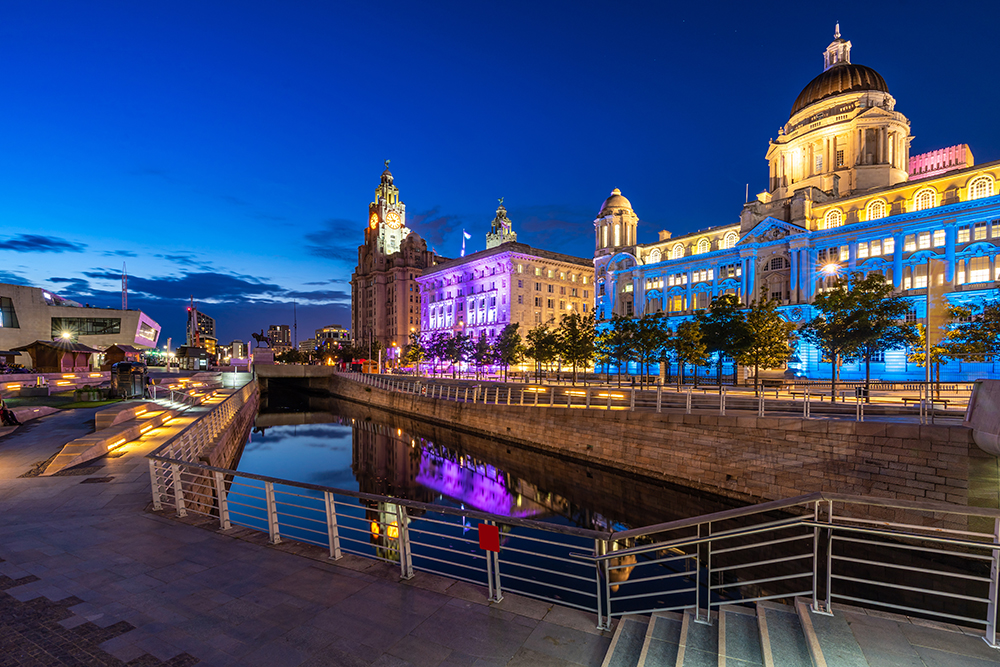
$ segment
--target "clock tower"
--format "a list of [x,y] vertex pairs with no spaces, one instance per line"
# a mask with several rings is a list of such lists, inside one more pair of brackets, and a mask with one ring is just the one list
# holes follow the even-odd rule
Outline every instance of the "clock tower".
[[369,221],[366,233],[366,242],[371,240],[373,234],[376,238],[378,251],[387,255],[400,251],[404,239],[409,235],[410,231],[405,225],[405,205],[400,201],[398,188],[393,184],[393,177],[388,168],[389,160],[385,160],[386,167],[381,176],[380,184],[376,189],[376,198],[369,206]]

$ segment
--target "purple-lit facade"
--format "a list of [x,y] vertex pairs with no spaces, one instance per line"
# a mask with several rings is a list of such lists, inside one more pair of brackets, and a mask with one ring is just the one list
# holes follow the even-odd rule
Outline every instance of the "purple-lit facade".
[[521,334],[540,323],[558,324],[562,317],[572,312],[589,313],[593,307],[594,271],[592,260],[537,249],[510,239],[514,237],[501,204],[491,232],[487,237],[487,249],[428,268],[415,280],[419,284],[421,312],[421,331],[426,334],[463,331],[475,337],[496,336],[510,323],[521,324]]

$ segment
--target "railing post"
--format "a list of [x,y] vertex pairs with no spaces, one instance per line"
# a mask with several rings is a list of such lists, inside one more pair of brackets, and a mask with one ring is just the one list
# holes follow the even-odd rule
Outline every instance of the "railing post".
[[[1000,648],[997,643],[996,634],[998,591],[1000,581],[1000,550],[994,549],[992,553],[989,594],[989,601],[987,611],[987,625],[984,639],[991,647]],[[1000,518],[996,518],[994,524],[994,545],[1000,545]]]
[[[610,590],[605,584],[608,579],[608,562],[606,558],[597,562],[595,569],[596,591],[598,619],[597,630],[610,630],[611,620],[611,609]],[[607,554],[607,540],[595,539],[595,554],[600,557]]]
[[631,389],[630,398],[630,405],[629,409],[630,411],[634,411],[635,407],[635,395],[636,391],[634,387]]
[[725,416],[726,412],[726,397],[727,391],[725,387],[722,387],[720,394],[720,415]]
[[161,490],[158,472],[156,466],[156,464],[153,459],[148,459],[150,479],[151,483],[152,499],[153,508],[156,512],[162,510],[161,497],[160,498]]
[[506,386],[506,405],[510,405],[511,394],[512,388],[508,386],[507,388]]
[[759,396],[758,409],[758,416],[761,417],[765,416],[764,397],[763,388]]
[[174,495],[176,514],[179,518],[186,516],[186,511],[183,493],[180,468],[177,463],[170,463],[174,484]]
[[809,389],[806,385],[804,391],[803,418],[810,418],[810,398]]
[[[502,602],[503,598],[500,575],[499,552],[495,552],[487,551],[487,565],[490,569],[492,573],[492,585],[490,601],[496,603]],[[487,522],[490,525],[496,525],[493,520]]]
[[611,411],[610,410],[611,408],[611,396],[612,398],[611,392],[610,385],[607,390],[607,410]]
[[540,392],[538,388],[536,386],[534,393],[534,407],[538,407],[538,397]]
[[325,490],[324,495],[330,555],[329,558],[333,560],[339,560],[342,556],[340,544],[339,530],[337,521],[335,503],[333,493]]
[[591,404],[591,390],[588,386],[585,391],[585,405],[586,409],[589,409]]
[[520,388],[520,400],[519,405],[522,406],[524,405],[524,387]]
[[662,389],[663,389],[662,385],[657,385],[656,404],[656,412],[661,414],[662,398]]
[[218,501],[220,524],[221,530],[227,530],[231,528],[228,506],[228,502],[223,473],[218,471],[214,471],[215,488]]
[[406,580],[412,579],[414,575],[408,535],[407,515],[405,508],[396,503],[396,519],[398,530],[398,544],[400,551],[401,579]]
[[[692,412],[692,388],[688,386],[688,390],[686,396],[686,414],[690,415]],[[658,413],[659,411],[659,391],[658,393]]]
[[279,525],[273,487],[273,482],[265,482],[265,493],[267,520],[268,520],[269,540],[271,544],[277,544],[281,542],[280,535]]

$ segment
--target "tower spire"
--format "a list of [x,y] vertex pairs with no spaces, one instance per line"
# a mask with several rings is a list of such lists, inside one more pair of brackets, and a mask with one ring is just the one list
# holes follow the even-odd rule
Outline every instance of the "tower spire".
[[839,21],[838,19],[835,26],[835,30],[834,39],[839,39],[841,36],[839,25]]

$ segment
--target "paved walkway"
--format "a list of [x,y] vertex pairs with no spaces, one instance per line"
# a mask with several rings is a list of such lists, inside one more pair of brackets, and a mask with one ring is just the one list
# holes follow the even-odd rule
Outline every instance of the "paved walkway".
[[178,419],[125,446],[125,454],[85,465],[82,475],[18,478],[35,464],[53,455],[66,441],[92,431],[93,410],[75,410],[40,419],[0,439],[0,667],[31,665],[116,665],[184,667],[188,665],[334,665],[425,666],[492,665],[600,665],[610,641],[610,633],[597,633],[594,616],[510,595],[499,605],[488,604],[483,589],[422,573],[406,584],[398,583],[398,568],[347,556],[335,565],[179,522],[145,511],[149,498],[148,465],[143,457],[193,417]]

